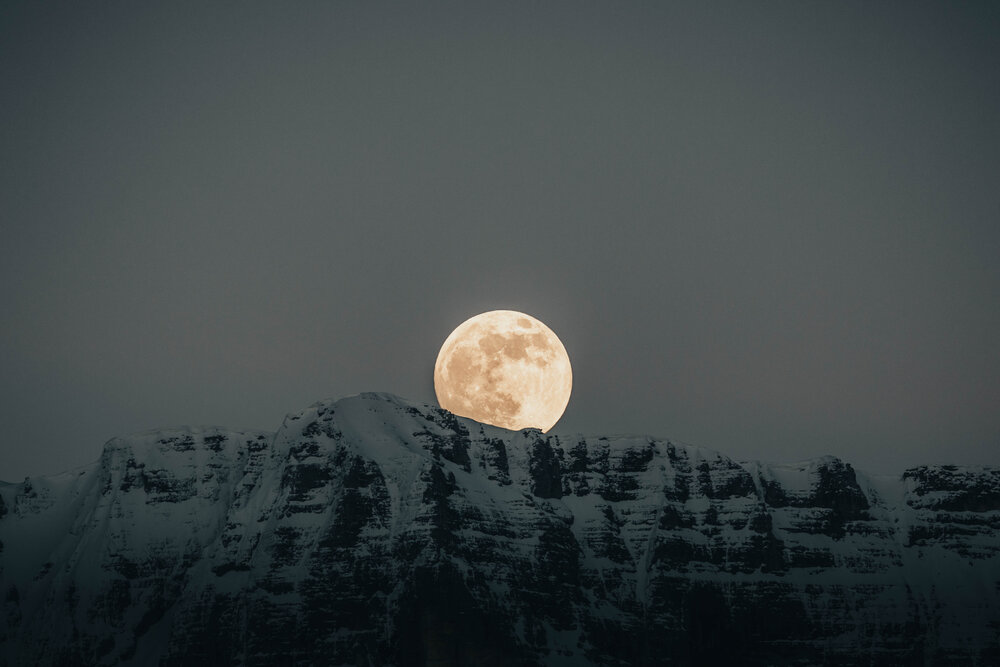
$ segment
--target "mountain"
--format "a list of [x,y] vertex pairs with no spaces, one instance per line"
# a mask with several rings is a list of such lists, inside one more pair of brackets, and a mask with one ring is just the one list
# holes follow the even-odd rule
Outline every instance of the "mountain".
[[933,466],[913,468],[896,477],[868,476],[833,456],[788,466],[734,461],[716,452],[645,437],[561,437],[495,428],[384,393],[321,402],[286,418],[276,434],[207,428],[154,431],[111,440],[95,465],[55,476],[0,484],[0,665],[740,665],[1000,665],[1000,469]]

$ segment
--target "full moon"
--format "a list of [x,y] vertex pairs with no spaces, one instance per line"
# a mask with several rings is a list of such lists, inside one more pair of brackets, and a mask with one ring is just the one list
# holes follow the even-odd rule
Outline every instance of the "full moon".
[[465,321],[452,332],[442,345],[435,364],[434,383],[439,405],[455,414],[511,430],[518,430],[529,427],[547,431],[560,419],[569,401],[572,385],[572,372],[569,357],[559,338],[542,322],[526,314],[508,310],[497,310],[480,314]]

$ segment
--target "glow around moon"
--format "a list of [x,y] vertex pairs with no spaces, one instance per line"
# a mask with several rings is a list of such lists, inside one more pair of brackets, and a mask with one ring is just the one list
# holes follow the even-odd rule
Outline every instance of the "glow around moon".
[[434,374],[435,389],[440,406],[456,414],[512,430],[530,427],[548,431],[559,420],[568,404],[572,387],[572,370],[567,352],[558,337],[543,323],[531,316],[516,311],[498,310],[480,314],[462,323],[446,339],[437,357]]

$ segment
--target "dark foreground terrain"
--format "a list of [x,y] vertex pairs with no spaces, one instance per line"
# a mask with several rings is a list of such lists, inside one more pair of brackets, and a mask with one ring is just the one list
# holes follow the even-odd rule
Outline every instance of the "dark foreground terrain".
[[496,429],[381,393],[316,404],[286,419],[276,434],[205,428],[150,432],[110,441],[96,465],[60,475],[0,486],[0,665],[687,665],[691,664],[1000,665],[1000,470],[926,466],[885,478],[866,476],[834,457],[781,466],[736,462],[711,451],[640,437],[561,438]]

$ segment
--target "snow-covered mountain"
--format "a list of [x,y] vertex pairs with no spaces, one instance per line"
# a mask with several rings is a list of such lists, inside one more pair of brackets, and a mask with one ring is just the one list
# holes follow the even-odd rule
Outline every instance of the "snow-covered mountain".
[[735,462],[713,451],[642,437],[555,437],[532,430],[509,432],[382,393],[322,402],[286,419],[277,433],[192,429],[155,431],[112,440],[92,467],[0,487],[0,665],[55,665],[373,665],[1000,664],[1000,469],[920,466],[897,477],[869,477],[832,457],[787,466]]

